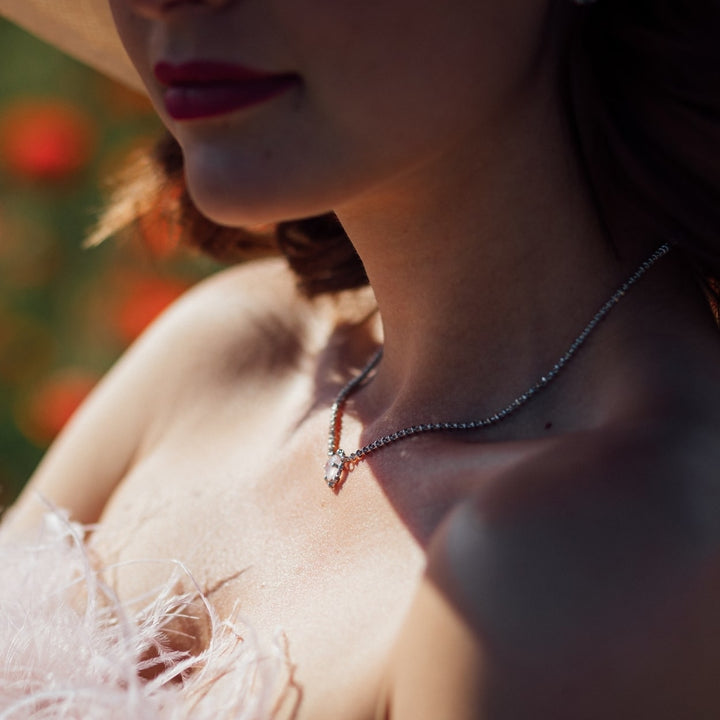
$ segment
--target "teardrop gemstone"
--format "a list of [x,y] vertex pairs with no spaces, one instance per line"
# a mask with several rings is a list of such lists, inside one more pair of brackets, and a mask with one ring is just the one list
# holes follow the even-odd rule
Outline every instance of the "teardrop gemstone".
[[329,457],[327,462],[325,465],[325,473],[324,478],[329,487],[332,488],[338,483],[342,476],[344,465],[343,457],[340,453],[335,453]]

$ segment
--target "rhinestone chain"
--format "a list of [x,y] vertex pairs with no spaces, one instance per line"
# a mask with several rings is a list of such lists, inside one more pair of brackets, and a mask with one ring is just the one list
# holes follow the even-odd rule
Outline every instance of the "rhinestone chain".
[[380,437],[348,455],[339,446],[343,408],[348,398],[366,379],[382,358],[382,347],[375,353],[359,375],[348,382],[339,392],[331,408],[328,443],[328,462],[325,469],[325,480],[331,489],[339,483],[348,469],[372,453],[397,441],[422,433],[442,431],[465,431],[488,427],[497,424],[516,411],[556,379],[559,374],[574,356],[590,335],[628,291],[656,262],[670,251],[670,243],[664,243],[640,265],[599,309],[559,360],[537,382],[507,405],[490,416],[465,422],[444,422],[428,423],[410,426]]

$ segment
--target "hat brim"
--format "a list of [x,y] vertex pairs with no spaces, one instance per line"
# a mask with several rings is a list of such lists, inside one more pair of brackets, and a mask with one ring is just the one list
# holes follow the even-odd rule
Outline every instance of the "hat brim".
[[0,14],[47,42],[105,74],[139,91],[145,90],[123,47],[117,34],[107,0],[0,0]]

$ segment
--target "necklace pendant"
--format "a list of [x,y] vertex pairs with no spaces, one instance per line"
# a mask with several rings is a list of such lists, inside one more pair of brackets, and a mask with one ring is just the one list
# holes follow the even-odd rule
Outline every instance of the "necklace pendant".
[[[671,250],[671,243],[664,243],[638,267],[598,310],[549,372],[544,375],[524,392],[503,408],[491,415],[466,422],[437,422],[410,426],[384,436],[346,456],[343,450],[337,446],[341,441],[340,437],[344,405],[347,399],[363,385],[382,357],[382,347],[378,350],[362,371],[340,390],[331,409],[327,446],[329,450],[324,479],[331,489],[343,482],[347,472],[371,453],[398,441],[416,434],[444,430],[458,430],[463,431],[483,428],[497,424],[526,404],[529,400],[553,382],[559,374],[576,355],[587,339],[639,279],[659,260]],[[573,0],[579,4],[586,4],[595,0]]]
[[332,490],[343,477],[345,465],[345,456],[342,450],[339,450],[329,456],[328,460],[325,465],[325,473],[324,478],[327,484]]

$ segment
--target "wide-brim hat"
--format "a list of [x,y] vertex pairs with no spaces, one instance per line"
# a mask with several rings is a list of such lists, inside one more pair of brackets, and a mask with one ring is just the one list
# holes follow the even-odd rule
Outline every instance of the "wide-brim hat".
[[117,34],[107,0],[0,0],[0,16],[5,17],[37,36],[85,63],[137,90],[143,90],[143,86],[124,49]]

